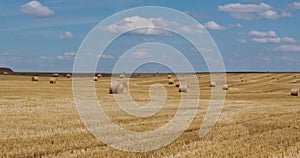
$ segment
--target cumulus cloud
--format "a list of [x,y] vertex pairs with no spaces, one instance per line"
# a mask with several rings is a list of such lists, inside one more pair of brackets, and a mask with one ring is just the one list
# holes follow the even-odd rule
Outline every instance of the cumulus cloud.
[[209,48],[199,47],[201,48],[197,48],[199,49],[195,51],[199,51],[198,50],[202,53],[213,53],[213,50]]
[[296,2],[289,4],[289,6],[290,9],[295,9],[296,10],[300,9],[300,2]]
[[205,28],[213,30],[223,30],[226,28],[213,21],[210,21],[204,24]]
[[280,17],[280,15],[277,15],[279,14],[275,11],[271,10],[269,10],[259,13],[261,16],[261,17],[269,19],[276,19]]
[[[173,21],[169,21],[161,17],[153,18],[145,18],[138,16],[133,16],[131,17],[127,17],[120,21],[103,27],[101,28],[110,32],[115,33],[122,33],[126,32],[131,31],[130,33],[147,35],[170,35],[171,33],[165,30],[158,28],[174,28],[186,33],[192,34],[197,33],[202,33],[206,27],[206,29],[215,30],[222,30],[230,28],[239,28],[243,26],[240,24],[229,25],[228,27],[222,26],[214,21],[209,21],[204,24],[205,25],[200,24],[194,25],[186,25],[178,24],[177,22]],[[146,26],[148,28],[143,28]],[[138,28],[140,29],[135,29]]]
[[40,58],[44,60],[48,60],[49,58],[45,56],[40,56]]
[[282,41],[287,42],[293,43],[297,41],[296,40],[290,37],[284,37],[283,36]]
[[67,52],[62,55],[60,56],[57,56],[57,59],[64,60],[71,60],[75,58],[76,54],[75,52]]
[[5,52],[0,52],[0,55],[3,56],[8,56],[9,54]]
[[145,51],[146,50],[140,50],[133,52],[130,57],[132,58],[139,59],[146,59],[152,57],[150,53]]
[[242,25],[240,24],[234,24],[236,25],[232,25],[232,27],[242,28]]
[[292,56],[290,55],[292,54],[284,53],[276,57],[276,59],[284,61],[293,61],[294,62],[298,60],[296,59]]
[[66,32],[65,32],[61,35],[58,37],[61,39],[70,40],[68,39],[73,39],[74,37],[72,33],[68,31]]
[[[166,31],[161,29],[155,28],[152,27],[168,27],[170,22],[161,17],[153,18],[145,18],[138,16],[133,16],[131,17],[127,17],[120,21],[114,24],[109,25],[105,27],[105,29],[111,32],[116,33],[120,33],[127,32],[131,30],[132,30],[132,33],[141,34],[151,35],[170,34]],[[141,28],[142,26],[143,27],[146,26],[149,28]],[[142,29],[136,29],[137,27]]]
[[247,34],[252,36],[267,37],[277,37],[277,35],[274,31],[262,32],[254,30],[247,33]]
[[[179,24],[173,21],[169,21],[161,17],[153,18],[145,18],[138,16],[134,16],[130,17],[127,17],[117,23],[106,26],[105,29],[111,32],[116,33],[126,32],[130,30],[133,30],[130,32],[132,33],[148,35],[170,35],[170,32],[167,31],[162,29],[159,29],[160,27],[165,28],[176,28],[186,33],[189,33],[202,32],[204,28],[205,27],[201,24],[190,26],[179,25]],[[134,30],[131,29],[136,29],[134,28],[141,28],[141,29]],[[143,26],[144,27],[146,26],[149,28],[142,28]]]
[[19,9],[21,13],[26,14],[31,16],[40,17],[46,17],[51,16],[55,14],[54,11],[53,11],[46,6],[44,6],[39,2],[34,0],[32,1],[31,1],[21,6],[20,7]]
[[262,60],[266,62],[272,61],[271,60],[270,56],[263,54],[261,54],[261,53],[257,56],[259,60]]
[[243,44],[247,42],[246,41],[245,39],[238,39],[238,42]]
[[[234,28],[242,28],[242,25],[238,23],[239,24],[232,24],[225,26],[223,26],[214,21],[209,21],[205,23],[203,24],[205,25],[199,25],[198,28],[200,30],[204,28],[208,29],[209,30],[222,30]],[[191,28],[189,29],[193,29],[195,28]]]
[[246,34],[246,35],[253,36],[254,36],[251,40],[258,43],[294,43],[297,41],[294,38],[290,37],[278,37],[276,33],[275,32],[271,30],[272,31],[263,32],[254,30],[252,31],[251,31],[247,33]]
[[280,46],[273,49],[276,51],[291,52],[300,52],[300,46],[298,45],[280,45]]
[[232,17],[239,19],[249,20],[257,18],[276,19],[282,17],[291,16],[291,14],[287,13],[283,13],[279,15],[277,11],[270,5],[265,3],[255,4],[249,4],[233,3],[229,3],[231,4],[222,5],[218,6],[218,10],[221,11],[230,13]]
[[257,12],[261,12],[267,10],[274,8],[273,7],[267,4],[263,3],[257,4],[259,5],[253,4],[248,4],[234,3],[230,3],[232,4],[222,5],[218,6],[218,9],[221,11],[232,13],[242,13]]
[[254,41],[258,43],[280,43],[281,42],[281,38],[277,37],[272,38],[268,37],[266,38],[252,38],[252,41]]
[[186,33],[192,34],[196,32],[201,33],[202,33],[205,28],[202,24],[198,24],[194,26],[182,26],[181,25],[180,30]]
[[285,37],[281,38],[277,37],[267,37],[265,38],[252,38],[252,42],[253,41],[260,43],[284,43],[282,42],[288,43],[292,43],[296,42],[293,38],[289,37]]
[[113,56],[109,54],[100,54],[102,55],[98,55],[97,57],[103,59],[114,59],[114,56]]

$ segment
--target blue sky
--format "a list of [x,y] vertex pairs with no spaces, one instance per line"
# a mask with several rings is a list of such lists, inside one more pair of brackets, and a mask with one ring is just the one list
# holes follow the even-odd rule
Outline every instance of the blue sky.
[[[288,0],[282,1],[241,0],[237,1],[230,0],[203,2],[205,1],[153,0],[149,1],[143,0],[133,0],[129,1],[119,0],[112,1],[104,0],[99,1],[93,0],[57,0],[45,1],[11,0],[6,2],[0,1],[0,67],[9,67],[16,71],[57,71],[61,72],[72,71],[74,58],[82,41],[90,30],[102,20],[120,11],[134,7],[147,6],[160,6],[175,9],[185,13],[194,18],[206,28],[213,38],[222,55],[227,71],[299,71],[300,65],[300,2]],[[159,34],[142,32],[137,34],[128,33],[117,39],[104,53],[98,66],[98,71],[110,72],[117,59],[128,49],[141,42],[156,41],[175,46],[190,60],[196,71],[207,71],[205,63],[200,55],[195,53],[190,44],[183,40],[178,36],[166,36]],[[143,68],[139,68],[139,71],[151,72],[166,71],[162,66],[148,64]],[[150,17],[139,17],[137,14],[138,18],[128,17],[132,23],[138,23],[141,19],[152,23]],[[136,52],[137,60],[141,58],[147,58],[147,51]],[[159,17],[151,17],[155,24],[159,25]],[[128,26],[117,26],[121,29]]]

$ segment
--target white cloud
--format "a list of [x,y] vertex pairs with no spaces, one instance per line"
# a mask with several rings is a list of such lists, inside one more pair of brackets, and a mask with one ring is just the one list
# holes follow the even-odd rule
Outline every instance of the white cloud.
[[283,54],[282,54],[276,57],[278,59],[284,61],[297,61],[297,59],[296,59],[289,54],[285,53]]
[[225,29],[238,28],[242,28],[242,25],[238,23],[236,24],[231,24],[224,28],[227,28]]
[[281,15],[281,17],[289,17],[293,16],[292,13],[284,11]]
[[[116,33],[120,33],[127,32],[131,30],[132,30],[133,33],[140,34],[152,35],[169,34],[167,31],[157,28],[152,28],[155,27],[169,27],[167,26],[171,23],[161,17],[155,18],[145,18],[138,16],[133,16],[131,17],[127,17],[125,18],[121,21],[117,22],[117,23],[106,26],[105,29],[111,32]],[[149,28],[142,28],[140,27],[143,27],[146,26]],[[136,28],[141,28],[140,29],[136,29]]]
[[3,56],[8,56],[9,54],[5,52],[0,52],[0,55]]
[[42,5],[40,2],[33,0],[34,1],[30,1],[30,2],[25,4],[21,6],[20,7],[19,9],[21,13],[26,14],[32,16],[40,17],[44,17],[51,16],[55,14],[54,11],[53,11],[47,7]]
[[153,18],[145,18],[138,16],[134,16],[130,17],[127,17],[120,21],[110,25],[104,26],[101,29],[114,33],[125,33],[129,31],[134,34],[153,35],[169,35],[172,33],[164,29],[167,29],[178,30],[188,34],[203,33],[204,29],[217,30],[223,30],[231,28],[241,28],[242,26],[241,24],[237,24],[229,25],[228,27],[222,26],[217,23],[213,21],[209,21],[204,24],[205,25],[200,24],[194,25],[186,25],[180,24],[174,21],[169,21],[161,17]]
[[202,24],[198,24],[195,26],[182,26],[181,25],[180,30],[186,33],[192,34],[196,32],[201,33],[202,33],[205,28]]
[[40,58],[44,60],[48,60],[50,58],[45,56],[40,56]]
[[[215,30],[222,30],[226,28],[222,26],[213,21],[210,21],[206,23],[205,22],[206,28],[205,26],[201,24],[193,25],[181,25],[173,21],[169,21],[161,17],[155,18],[145,18],[138,16],[133,16],[131,17],[127,17],[120,21],[116,23],[106,26],[102,28],[110,32],[117,33],[121,33],[131,31],[132,29],[131,33],[149,35],[170,35],[171,33],[165,30],[158,28],[174,28],[189,34],[199,33],[203,32],[205,28]],[[242,25],[238,24],[237,23],[236,27],[240,27]],[[146,26],[149,28],[144,28]],[[136,29],[136,28],[140,28],[141,29]]]
[[295,41],[293,38],[289,37],[280,38],[278,37],[267,37],[263,38],[252,38],[252,42],[253,41],[260,43],[280,43],[284,42],[287,43],[294,43]]
[[156,41],[152,38],[144,38],[143,41],[148,42]]
[[242,25],[238,23],[239,24],[231,24],[227,26],[222,26],[220,25],[214,21],[209,21],[205,23],[204,22],[204,26],[206,29],[215,30],[223,30],[233,28],[242,28]]
[[236,3],[232,3],[230,4],[218,6],[218,9],[221,11],[232,13],[243,13],[258,12],[262,12],[273,8],[273,7],[269,5],[264,3],[260,3],[259,5],[253,4],[246,4]]
[[108,54],[102,54],[97,56],[98,58],[107,59],[114,59],[114,57],[112,55]]
[[277,37],[277,34],[273,31],[263,32],[257,31],[253,30],[255,31],[251,31],[247,33],[248,35],[262,37]]
[[239,39],[238,42],[243,44],[247,42],[246,41],[245,39]]
[[236,24],[235,27],[240,28],[242,28],[242,25],[240,24]]
[[276,11],[270,10],[265,11],[258,14],[262,15],[260,16],[268,19],[276,19],[280,17]]
[[268,37],[264,38],[252,38],[252,41],[254,41],[258,43],[280,43],[281,42],[281,38],[277,37],[272,38]]
[[134,52],[133,52],[130,57],[137,59],[145,59],[153,57],[151,55],[151,54],[143,50],[139,50]]
[[292,51],[295,52],[300,52],[300,46],[298,45],[282,45],[273,49],[277,51],[292,52]]
[[270,56],[263,54],[260,53],[258,56],[259,61],[260,60],[262,60],[266,62],[272,61],[271,60]]
[[294,38],[290,37],[282,37],[282,38],[277,36],[277,34],[273,31],[263,32],[254,30],[252,31],[251,31],[247,33],[246,34],[250,36],[256,36],[251,39],[251,40],[258,43],[284,43],[282,42],[289,43],[293,43],[297,41]]
[[268,56],[262,56],[262,58],[261,59],[265,61],[271,61],[271,58]]
[[210,21],[204,24],[205,28],[213,30],[223,30],[226,28],[222,26],[213,21]]
[[255,4],[249,4],[233,3],[229,3],[231,4],[222,5],[218,6],[218,10],[230,13],[232,17],[239,19],[248,20],[259,18],[274,19],[278,19],[276,18],[291,16],[291,14],[289,13],[282,13],[280,16],[278,13],[271,5],[265,3]]
[[296,42],[296,40],[290,37],[283,37],[282,40],[283,42],[287,42],[292,43]]
[[72,33],[68,31],[66,32],[65,32],[61,35],[59,37],[60,39],[64,39],[68,40],[69,39],[73,39],[74,37]]
[[71,60],[75,58],[76,54],[75,52],[67,52],[62,55],[60,56],[57,56],[57,59],[64,60]]
[[213,53],[213,50],[209,48],[199,47],[201,48],[197,48],[199,49],[195,51],[199,51],[198,50],[202,53]]
[[289,6],[290,9],[296,9],[294,10],[300,9],[300,2],[296,2],[289,4]]
[[248,20],[256,19],[255,18],[255,16],[251,14],[247,13],[232,13],[231,16],[237,19]]

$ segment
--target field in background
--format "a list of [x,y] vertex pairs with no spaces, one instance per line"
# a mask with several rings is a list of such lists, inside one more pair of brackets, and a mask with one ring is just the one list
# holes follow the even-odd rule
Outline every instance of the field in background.
[[[32,82],[30,76],[0,75],[0,157],[22,157],[31,156],[64,157],[82,156],[91,157],[191,157],[256,157],[260,156],[279,157],[300,157],[300,96],[290,96],[290,89],[295,88],[300,88],[300,73],[228,73],[227,78],[229,88],[227,92],[225,104],[219,120],[212,130],[204,138],[199,138],[198,134],[205,112],[210,100],[209,74],[198,74],[200,85],[200,101],[198,113],[191,125],[182,136],[169,145],[158,150],[142,153],[134,153],[118,151],[95,139],[84,126],[77,113],[72,96],[72,78],[58,77],[57,84],[49,84],[50,77],[40,76],[38,82]],[[161,127],[175,115],[180,97],[177,87],[168,84],[167,75],[145,76],[141,75],[137,78],[130,79],[130,92],[134,100],[142,105],[147,103],[150,99],[148,95],[149,86],[154,83],[164,84],[168,93],[166,104],[162,110],[154,116],[147,118],[136,118],[127,114],[118,108],[112,95],[108,93],[110,78],[102,77],[96,83],[97,96],[103,103],[103,108],[112,121],[126,129],[134,131],[147,131]],[[214,88],[222,88],[221,84]],[[297,83],[292,83],[293,79]]]

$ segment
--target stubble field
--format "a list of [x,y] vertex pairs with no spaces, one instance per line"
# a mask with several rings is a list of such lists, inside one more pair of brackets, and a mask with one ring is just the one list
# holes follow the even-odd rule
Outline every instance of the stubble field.
[[[295,88],[300,88],[300,73],[227,73],[227,81],[229,88],[226,95],[225,104],[218,122],[205,137],[199,138],[198,133],[205,113],[210,100],[210,74],[199,74],[200,102],[197,114],[192,123],[182,136],[172,143],[157,150],[140,153],[134,153],[116,150],[96,139],[87,129],[82,122],[76,110],[72,92],[72,79],[59,76],[57,84],[50,84],[48,76],[40,76],[38,82],[32,82],[30,76],[0,75],[0,157],[260,157],[300,157],[300,96],[290,96],[290,89]],[[160,83],[164,85],[168,95],[164,108],[157,114],[148,118],[137,118],[127,114],[118,108],[113,96],[107,92],[111,81],[109,77],[104,77],[95,82],[97,95],[106,113],[114,123],[128,130],[140,132],[153,130],[162,126],[174,117],[181,97],[177,87],[168,84],[167,75],[160,75],[142,75],[137,78],[130,78],[130,93],[136,102],[143,105],[150,101],[148,92],[149,86],[155,83]],[[221,84],[214,88],[222,88]]]

